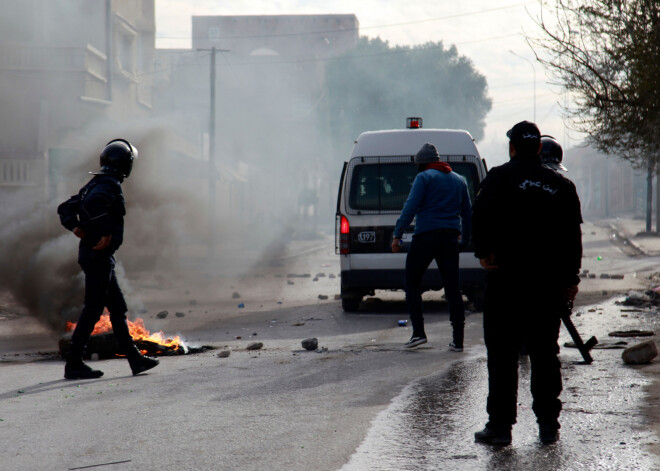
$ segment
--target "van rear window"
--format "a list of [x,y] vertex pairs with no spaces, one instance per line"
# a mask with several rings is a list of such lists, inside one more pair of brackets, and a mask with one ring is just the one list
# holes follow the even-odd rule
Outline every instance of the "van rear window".
[[[411,162],[359,164],[353,167],[350,181],[349,198],[349,206],[352,210],[372,212],[399,212],[403,207],[418,171],[416,166]],[[450,162],[452,170],[466,178],[471,199],[474,199],[475,191],[479,181],[476,167],[473,163],[463,162]]]

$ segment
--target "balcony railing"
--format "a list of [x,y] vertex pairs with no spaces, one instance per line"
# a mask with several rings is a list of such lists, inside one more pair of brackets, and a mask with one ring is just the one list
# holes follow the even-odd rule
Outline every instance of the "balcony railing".
[[44,162],[37,160],[4,160],[3,158],[0,162],[0,186],[35,186],[39,184],[43,184],[43,168]]

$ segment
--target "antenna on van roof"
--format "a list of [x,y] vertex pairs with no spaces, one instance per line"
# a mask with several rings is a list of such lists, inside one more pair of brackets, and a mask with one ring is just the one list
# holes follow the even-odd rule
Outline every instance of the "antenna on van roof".
[[406,121],[406,127],[409,129],[418,129],[423,127],[422,124],[423,121],[421,117],[408,117]]

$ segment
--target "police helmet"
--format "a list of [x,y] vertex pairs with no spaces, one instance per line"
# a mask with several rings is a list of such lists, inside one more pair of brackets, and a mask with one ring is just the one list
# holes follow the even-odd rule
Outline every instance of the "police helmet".
[[556,171],[557,170],[568,171],[566,167],[562,164],[563,152],[562,148],[558,141],[553,136],[545,135],[541,137],[541,143],[542,145],[540,154],[543,166]]
[[106,144],[100,155],[101,174],[114,174],[126,178],[130,175],[134,161],[138,155],[138,150],[125,139],[114,139]]

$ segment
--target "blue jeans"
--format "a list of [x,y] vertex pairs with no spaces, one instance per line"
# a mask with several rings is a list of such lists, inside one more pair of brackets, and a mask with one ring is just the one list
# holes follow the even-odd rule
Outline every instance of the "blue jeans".
[[405,283],[406,301],[413,329],[413,336],[425,336],[421,284],[423,276],[431,262],[434,258],[441,274],[446,297],[449,305],[450,320],[453,328],[453,340],[456,345],[462,346],[464,333],[464,306],[460,288],[459,271],[459,255],[460,249],[457,232],[449,230],[440,230],[438,231],[430,231],[414,235],[406,260]]

